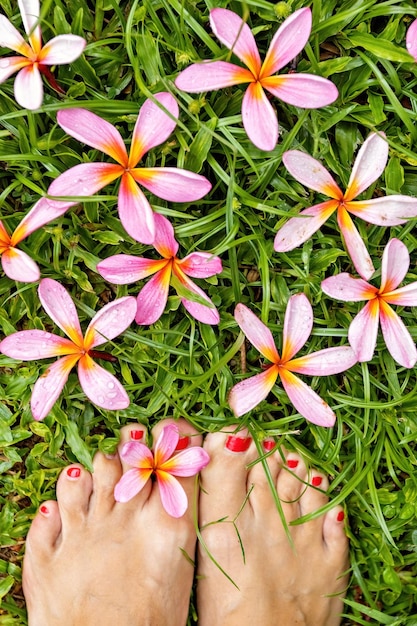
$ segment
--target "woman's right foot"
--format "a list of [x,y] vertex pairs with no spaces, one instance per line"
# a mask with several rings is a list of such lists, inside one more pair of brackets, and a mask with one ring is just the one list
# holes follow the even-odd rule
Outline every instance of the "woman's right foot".
[[[211,458],[211,463],[201,472],[200,513],[200,525],[206,550],[200,541],[198,556],[197,589],[199,626],[333,626],[338,626],[343,608],[343,596],[348,583],[348,542],[344,529],[342,507],[334,507],[326,514],[299,525],[290,526],[291,544],[279,516],[262,463],[252,464],[259,456],[252,440],[245,441],[246,434],[215,433],[207,435],[204,446]],[[300,456],[288,452],[284,460],[276,450],[266,459],[288,524],[316,511],[329,501],[325,493],[328,486],[327,477],[316,471],[308,471]],[[226,577],[219,567],[225,571],[235,584]]]

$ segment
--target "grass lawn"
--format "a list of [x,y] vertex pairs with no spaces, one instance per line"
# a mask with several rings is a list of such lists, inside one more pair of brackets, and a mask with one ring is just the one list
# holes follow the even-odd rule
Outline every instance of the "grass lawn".
[[[45,420],[34,421],[29,404],[34,383],[53,359],[20,361],[0,353],[0,626],[27,624],[21,585],[21,572],[25,535],[41,502],[54,496],[55,479],[66,463],[78,461],[90,469],[95,450],[114,451],[121,425],[136,419],[150,427],[167,416],[184,417],[205,434],[238,422],[246,426],[257,441],[272,435],[278,444],[301,453],[309,463],[331,476],[330,505],[341,502],[346,508],[351,551],[351,581],[345,604],[344,624],[417,625],[417,480],[416,476],[417,394],[416,368],[401,366],[391,354],[379,329],[374,357],[333,376],[301,376],[336,412],[336,424],[329,428],[313,424],[297,412],[278,379],[266,399],[236,419],[228,403],[229,390],[240,380],[260,372],[266,360],[245,338],[233,316],[236,303],[244,303],[269,327],[281,351],[284,314],[290,295],[305,293],[314,309],[313,331],[298,356],[348,343],[348,328],[366,302],[342,302],[323,293],[321,281],[344,271],[359,277],[342,237],[335,213],[306,242],[284,253],[273,250],[276,231],[301,210],[329,199],[298,181],[283,164],[283,153],[298,149],[316,158],[345,190],[359,149],[372,132],[384,132],[390,148],[386,168],[358,198],[367,199],[399,194],[417,198],[416,62],[406,51],[406,31],[417,15],[416,3],[405,0],[297,0],[286,2],[223,0],[43,0],[40,20],[44,43],[58,34],[72,33],[86,38],[85,51],[74,63],[52,66],[52,74],[64,93],[57,92],[45,78],[43,106],[34,112],[18,105],[13,94],[15,74],[0,84],[0,217],[9,235],[60,174],[77,164],[114,160],[70,135],[57,122],[57,111],[83,107],[115,125],[129,148],[139,108],[158,92],[170,92],[179,103],[179,121],[169,138],[146,153],[140,167],[180,167],[207,177],[212,190],[200,200],[183,202],[166,201],[144,190],[154,210],[172,221],[179,246],[178,259],[197,251],[221,257],[222,273],[196,281],[220,312],[219,325],[200,323],[183,308],[181,296],[203,303],[173,279],[164,313],[151,325],[132,325],[103,348],[117,359],[99,362],[122,383],[131,401],[127,409],[111,411],[92,404],[81,389],[76,368]],[[279,121],[279,139],[274,150],[261,150],[250,141],[242,125],[241,107],[246,84],[188,94],[173,84],[180,71],[203,59],[239,62],[211,31],[208,10],[223,6],[244,17],[254,34],[262,59],[279,25],[294,11],[310,5],[314,24],[306,47],[281,72],[312,73],[332,80],[340,94],[335,102],[317,109],[299,108],[271,96]],[[110,284],[96,271],[97,262],[119,253],[160,260],[154,246],[138,242],[128,234],[118,218],[116,180],[29,235],[18,246],[38,264],[42,278],[52,278],[64,286],[75,301],[83,332],[94,314],[113,299],[138,293],[150,278],[125,285]],[[15,281],[0,271],[0,340],[18,330],[36,329],[63,335],[40,304],[37,282]],[[352,216],[376,270],[369,282],[379,288],[383,250],[393,237],[405,244],[412,260],[401,285],[417,281],[415,218],[387,228]],[[416,342],[417,314],[412,306],[393,306]],[[24,33],[16,0],[2,0],[2,12]],[[0,47],[2,58],[15,53]],[[190,624],[195,623],[195,612],[191,606]]]

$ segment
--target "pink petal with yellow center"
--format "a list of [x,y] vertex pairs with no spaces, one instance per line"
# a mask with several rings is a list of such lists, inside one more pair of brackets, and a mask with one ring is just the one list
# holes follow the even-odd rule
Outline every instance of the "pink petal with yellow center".
[[[123,174],[123,168],[119,165],[108,163],[83,163],[73,167],[59,175],[52,183],[48,190],[48,195],[69,197],[80,196],[89,196],[93,195],[98,191],[118,178]],[[75,199],[73,202],[57,201],[52,201],[57,208],[62,207],[63,209],[78,203]]]
[[130,173],[126,173],[122,176],[118,198],[118,211],[121,222],[126,231],[131,237],[144,244],[152,244],[155,237],[155,226],[154,213],[149,203],[141,189],[138,186]]
[[171,275],[171,264],[167,264],[165,268],[161,270],[142,288],[137,297],[137,313],[135,319],[138,325],[150,325],[157,321],[164,311],[167,302],[169,286]]
[[154,462],[154,458],[150,449],[144,444],[137,441],[130,441],[123,445],[120,451],[120,457],[123,462],[133,467],[143,470],[151,469],[153,472]]
[[131,296],[125,296],[108,303],[93,317],[85,333],[84,342],[85,349],[89,350],[95,347],[113,339],[125,331],[133,321],[137,310],[136,299]]
[[11,240],[12,245],[15,246],[26,237],[52,220],[62,216],[73,203],[56,202],[56,203],[46,198],[40,198],[19,224],[12,235]]
[[253,35],[248,25],[235,13],[227,9],[219,8],[215,8],[210,11],[210,22],[212,30],[219,40],[225,45],[244,63],[245,63],[253,75],[257,77],[261,67],[261,62],[258,49]]
[[18,360],[25,361],[68,355],[76,355],[80,356],[80,350],[72,341],[45,331],[35,329],[33,330],[25,330],[14,333],[4,338],[0,345],[0,351],[5,355]]
[[339,206],[337,216],[338,224],[343,236],[345,245],[355,268],[358,273],[363,279],[368,280],[371,278],[375,271],[373,264],[364,242],[352,220],[348,212],[343,206]]
[[340,273],[340,274],[330,277],[322,281],[321,286],[322,291],[327,295],[336,299],[348,302],[358,302],[375,298],[378,292],[378,288],[375,287],[362,279],[354,277],[347,273]]
[[267,77],[261,80],[262,86],[276,97],[289,104],[302,108],[313,109],[329,105],[337,99],[339,94],[335,85],[327,79],[322,77],[310,74],[293,73],[284,75]]
[[135,468],[129,470],[123,474],[123,476],[115,486],[114,495],[115,501],[124,503],[129,501],[137,495],[144,487],[150,478],[153,471],[152,469],[144,470]]
[[310,8],[303,8],[294,12],[284,21],[275,34],[272,40],[261,69],[261,77],[269,76],[275,73],[286,65],[302,51],[306,44],[310,35],[312,23],[312,17]]
[[399,240],[394,238],[389,241],[384,250],[382,258],[381,271],[381,280],[379,292],[381,294],[395,290],[405,277],[408,271],[410,263],[410,256],[407,247]]
[[63,109],[58,111],[57,118],[59,124],[65,131],[68,134],[82,142],[107,154],[124,167],[126,167],[128,162],[128,157],[125,145],[119,132],[114,126],[97,115],[85,109],[72,108],[74,109]]
[[29,41],[36,54],[41,50],[41,32],[39,24],[40,7],[39,0],[18,0],[18,4],[25,30],[29,38]]
[[242,103],[242,119],[245,130],[249,138],[255,146],[262,150],[267,151],[273,150],[276,146],[278,138],[278,123],[276,114],[263,89],[258,81],[249,85],[244,95]]
[[120,410],[128,407],[130,403],[129,397],[120,382],[109,372],[94,362],[92,358],[86,353],[79,361],[78,366],[78,374],[81,386],[85,394],[95,405],[108,410]]
[[248,378],[236,384],[231,390],[228,397],[228,402],[234,414],[238,417],[250,411],[268,396],[276,381],[278,374],[278,366],[273,365],[266,370],[254,376]]
[[164,168],[138,168],[130,170],[130,174],[136,181],[158,197],[167,200],[175,202],[189,202],[199,200],[209,192],[211,188],[211,183],[204,176],[179,168]]
[[19,70],[24,67],[31,65],[31,62],[23,57],[7,57],[0,60],[0,83],[2,83],[6,80],[12,75]]
[[189,93],[199,93],[207,91],[214,90],[241,84],[253,82],[254,80],[252,73],[247,69],[228,62],[220,61],[202,61],[204,62],[194,64],[182,71],[177,77],[175,81],[176,88]]
[[156,250],[166,259],[170,259],[176,256],[179,246],[174,235],[174,230],[170,221],[159,213],[154,213],[155,225],[156,232],[153,244]]
[[320,162],[304,152],[297,150],[291,150],[284,153],[282,159],[286,168],[295,179],[309,188],[319,192],[334,199],[341,200],[343,196],[343,193],[333,178]]
[[[33,54],[31,48],[19,32],[10,21],[4,15],[0,15],[0,46],[10,49],[20,54],[25,57],[29,57]],[[16,59],[20,57],[12,57]]]
[[200,322],[207,324],[215,325],[219,323],[220,319],[219,313],[213,304],[210,298],[174,264],[173,271],[187,290],[208,302],[208,307],[198,302],[185,297],[181,297],[181,302],[188,312]]
[[417,61],[417,19],[415,19],[408,28],[406,36],[406,46],[409,53],[413,56],[415,61]]
[[40,277],[40,271],[38,266],[24,251],[11,247],[7,250],[1,255],[1,261],[4,272],[7,276],[13,280],[29,283],[30,282],[36,282]]
[[222,263],[220,258],[209,253],[201,252],[195,252],[188,255],[183,260],[177,259],[175,264],[186,274],[194,278],[207,278],[222,272]]
[[390,304],[394,304],[402,306],[417,306],[417,281],[398,289],[391,292],[385,292],[382,299]]
[[137,257],[130,255],[120,254],[108,258],[98,263],[96,269],[105,280],[115,284],[127,284],[144,279],[162,269],[167,263],[167,259],[156,260]]
[[31,409],[34,419],[38,421],[44,419],[49,413],[62,391],[67,381],[70,372],[80,358],[80,354],[65,356],[49,366],[47,370],[39,377],[33,388],[31,399]]
[[289,219],[288,222],[281,227],[276,234],[274,242],[274,249],[278,252],[287,252],[297,247],[306,241],[323,225],[336,209],[339,204],[337,200],[330,200],[325,202],[303,210],[298,216]]
[[179,439],[179,433],[178,426],[172,422],[164,426],[155,444],[154,455],[155,467],[159,468],[169,459],[176,449]]
[[272,363],[278,363],[280,359],[272,334],[268,327],[247,307],[240,302],[236,307],[234,313],[235,320],[248,339],[260,353]]
[[[167,92],[156,93],[154,98],[162,105],[160,106],[149,99],[145,101],[141,108],[134,128],[128,164],[130,168],[135,167],[139,161],[150,149],[159,145],[166,141],[176,127],[179,110],[177,102],[173,96]],[[164,109],[168,111],[172,117],[167,114]]]
[[306,419],[312,423],[325,427],[330,427],[334,425],[335,421],[335,415],[325,401],[320,398],[309,386],[289,371],[280,367],[280,375],[283,386],[290,400],[298,412]]
[[384,170],[387,162],[389,149],[387,141],[385,139],[385,134],[381,132],[380,134],[371,133],[361,147],[358,153],[353,167],[348,185],[344,197],[345,201],[349,201],[356,197],[377,180]]
[[70,34],[60,35],[52,39],[43,47],[38,59],[39,62],[45,65],[56,65],[72,63],[74,61],[81,55],[86,45],[86,41],[82,37]]
[[189,477],[197,474],[209,463],[210,458],[207,452],[202,448],[198,446],[191,446],[191,447],[171,456],[163,465],[163,470],[177,477]]
[[345,371],[357,363],[357,359],[354,352],[350,346],[343,346],[324,349],[299,358],[293,359],[285,364],[285,369],[292,372],[314,376],[333,375]]
[[349,342],[352,347],[359,362],[371,361],[375,350],[378,331],[380,306],[380,300],[377,298],[369,301],[353,320],[350,325],[348,333],[348,338]]
[[383,226],[393,226],[405,223],[407,219],[417,217],[417,199],[400,195],[391,195],[391,196],[376,198],[365,201],[351,201],[345,204],[349,212],[372,224]]
[[385,301],[381,299],[380,304],[380,321],[382,333],[387,347],[391,355],[397,363],[407,368],[413,368],[417,361],[417,352],[415,344],[406,327],[400,318]]
[[156,475],[162,504],[166,512],[171,516],[175,518],[182,517],[186,511],[188,506],[188,500],[185,492],[179,481],[168,473],[157,469],[155,473]]
[[66,289],[53,279],[47,278],[43,278],[39,284],[38,293],[41,303],[46,312],[56,325],[64,331],[67,335],[78,347],[83,348],[84,344],[83,337],[76,309],[74,304]]
[[308,299],[304,293],[300,293],[290,297],[287,304],[284,320],[282,353],[281,360],[283,362],[289,361],[304,345],[311,333],[313,322],[313,313],[311,305]]
[[8,248],[11,243],[11,239],[9,235],[2,222],[0,220],[0,255],[6,249]]
[[43,98],[43,86],[40,73],[36,64],[32,64],[21,69],[16,76],[14,84],[14,92],[15,98],[18,104],[23,107],[30,110],[38,110],[42,104]]

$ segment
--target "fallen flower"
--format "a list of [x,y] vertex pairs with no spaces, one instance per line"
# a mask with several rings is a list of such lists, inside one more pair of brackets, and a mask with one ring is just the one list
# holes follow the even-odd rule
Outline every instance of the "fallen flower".
[[292,218],[277,232],[274,243],[274,249],[278,252],[286,252],[293,249],[308,240],[325,222],[337,209],[337,220],[343,236],[345,244],[356,270],[362,278],[369,279],[375,271],[373,264],[365,245],[349,214],[352,214],[372,224],[387,226],[399,225],[406,222],[409,218],[417,216],[417,199],[401,195],[394,195],[366,200],[352,201],[373,183],[383,173],[388,157],[388,144],[383,133],[371,133],[358,152],[345,193],[343,193],[331,175],[318,161],[307,154],[297,150],[292,150],[283,154],[283,161],[285,166],[295,179],[310,188],[331,197],[332,199],[303,210],[298,216]]
[[57,326],[63,330],[69,339],[41,330],[27,330],[19,331],[8,336],[0,342],[0,352],[12,358],[24,361],[30,361],[42,358],[61,357],[44,372],[34,385],[31,400],[31,410],[35,420],[42,420],[50,411],[60,394],[73,367],[78,363],[78,374],[81,386],[87,397],[97,406],[110,410],[125,409],[129,404],[129,399],[123,387],[111,373],[96,364],[91,357],[91,351],[97,357],[96,347],[124,332],[133,320],[136,312],[135,298],[127,296],[106,304],[92,319],[83,338],[75,305],[65,289],[55,280],[46,278],[41,280],[38,290],[39,298],[44,309]]
[[242,119],[245,130],[252,143],[260,149],[268,151],[275,148],[278,138],[278,123],[276,114],[264,90],[265,89],[288,104],[304,108],[316,108],[328,105],[338,98],[338,90],[332,82],[316,75],[295,73],[272,76],[298,55],[307,43],[312,28],[312,17],[310,8],[299,9],[283,22],[273,38],[263,63],[250,28],[238,15],[228,9],[216,8],[210,11],[210,23],[213,31],[220,41],[225,45],[247,66],[248,70],[232,63],[221,61],[206,61],[192,65],[181,72],[175,80],[175,84],[179,90],[195,93],[246,83],[250,83],[243,97],[242,108]]
[[[48,193],[53,196],[92,195],[120,177],[121,181],[118,197],[118,209],[121,222],[128,234],[145,244],[152,244],[155,237],[155,227],[153,210],[138,184],[162,199],[177,202],[188,202],[200,199],[210,191],[212,185],[205,177],[180,168],[164,167],[158,168],[136,167],[138,163],[150,149],[163,143],[174,130],[176,123],[165,111],[148,98],[141,108],[134,129],[129,156],[119,131],[111,124],[98,116],[84,109],[65,109],[58,112],[57,120],[66,133],[94,148],[100,150],[114,159],[118,163],[82,163],[71,168],[62,174],[51,184]],[[153,96],[174,118],[178,118],[179,113],[178,104],[172,95],[166,91]]]
[[177,259],[178,246],[171,223],[161,215],[155,212],[156,237],[153,245],[164,259],[158,260],[149,259],[122,254],[112,256],[98,263],[97,270],[105,279],[112,283],[119,284],[127,284],[141,280],[153,274],[153,278],[142,288],[137,297],[137,307],[136,322],[141,325],[153,324],[162,314],[166,305],[170,283],[175,278],[180,291],[181,287],[192,296],[197,296],[195,301],[180,293],[181,301],[188,312],[201,322],[208,324],[216,324],[220,321],[218,312],[208,297],[189,277],[200,278],[206,278],[222,272],[222,264],[220,258],[205,252],[195,252],[188,255],[183,259]]
[[381,283],[379,289],[363,280],[352,276],[347,273],[342,273],[325,279],[321,284],[323,292],[333,298],[348,302],[369,301],[350,324],[348,338],[359,362],[368,361],[372,359],[375,349],[377,338],[379,321],[386,345],[394,360],[406,368],[413,368],[417,361],[417,352],[413,339],[402,321],[389,305],[396,304],[403,306],[417,306],[417,281],[398,289],[397,288],[406,275],[410,264],[410,257],[406,246],[399,240],[394,238],[390,240],[383,252],[381,271]]
[[163,429],[156,443],[154,453],[144,444],[134,441],[126,443],[123,447],[120,456],[125,463],[133,467],[125,473],[115,487],[114,497],[117,502],[126,502],[130,500],[140,492],[152,475],[155,475],[158,485],[162,504],[166,512],[173,517],[179,518],[186,512],[188,505],[187,496],[181,484],[175,477],[189,477],[198,474],[210,461],[209,455],[202,447],[192,446],[175,454],[175,452],[179,439],[178,427],[174,424],[168,424]]
[[414,58],[417,62],[417,19],[415,19],[408,28],[406,36],[406,47],[408,51]]
[[0,84],[14,73],[18,72],[14,85],[15,98],[19,105],[31,110],[36,110],[41,106],[43,99],[43,89],[41,73],[50,78],[49,66],[71,63],[81,55],[87,42],[81,37],[69,34],[57,35],[42,47],[41,30],[39,23],[40,8],[39,0],[18,0],[18,4],[29,43],[26,42],[10,21],[4,15],[0,15],[0,46],[8,48],[19,53],[21,56],[6,57],[0,60]]
[[228,401],[236,416],[240,416],[249,411],[266,398],[279,376],[286,393],[297,411],[309,421],[320,426],[331,427],[335,421],[335,414],[330,408],[312,389],[296,376],[293,372],[314,376],[330,375],[339,373],[353,366],[357,361],[354,352],[350,346],[328,348],[305,356],[293,359],[293,357],[306,342],[312,330],[313,318],[312,307],[306,296],[302,293],[289,297],[284,319],[282,357],[280,357],[269,329],[244,305],[240,303],[235,308],[235,319],[247,338],[262,355],[272,363],[263,372],[239,382],[231,389]]

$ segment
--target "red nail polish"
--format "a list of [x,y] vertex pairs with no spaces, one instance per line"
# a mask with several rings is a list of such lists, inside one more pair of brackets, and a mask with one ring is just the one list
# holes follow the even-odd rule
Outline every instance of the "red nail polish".
[[190,439],[188,436],[183,436],[179,438],[176,448],[174,449],[177,451],[179,451],[185,449],[189,445]]
[[40,508],[40,512],[45,515],[48,515],[49,514],[49,510],[47,506],[46,505],[42,505]]
[[267,452],[272,450],[275,446],[275,441],[273,440],[264,440],[263,442],[263,446],[265,450]]
[[323,480],[321,476],[316,476],[312,479],[311,483],[313,486],[318,487],[321,485],[322,481]]
[[133,440],[138,441],[142,439],[144,435],[144,431],[140,430],[132,430],[130,433],[130,438]]
[[76,467],[71,467],[67,469],[67,475],[71,478],[77,478],[80,476],[81,472],[80,468]]
[[298,466],[299,462],[297,459],[288,459],[287,462],[287,467],[291,469],[295,469]]
[[344,519],[345,515],[343,511],[341,511],[337,514],[337,518],[336,518],[338,522],[342,522]]
[[249,437],[244,438],[233,435],[228,436],[225,444],[227,449],[234,452],[242,452],[246,451],[249,447],[251,442],[251,438]]

